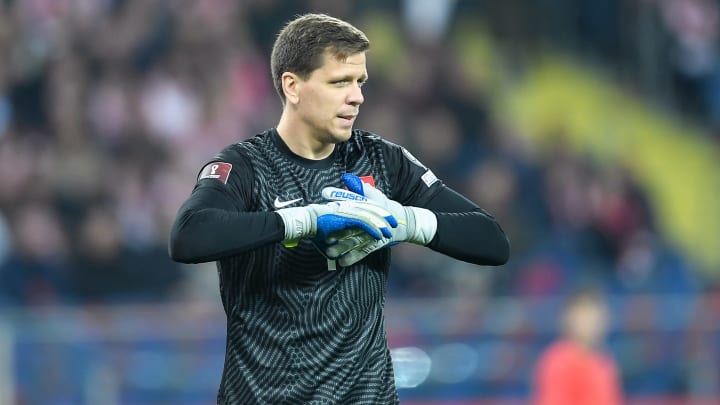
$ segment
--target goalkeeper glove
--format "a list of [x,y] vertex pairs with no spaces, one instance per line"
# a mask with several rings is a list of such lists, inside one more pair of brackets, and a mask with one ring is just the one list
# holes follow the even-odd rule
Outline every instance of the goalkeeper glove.
[[324,239],[328,245],[325,252],[328,257],[337,259],[342,266],[349,266],[361,260],[373,251],[402,242],[408,242],[421,245],[427,245],[435,235],[437,228],[437,219],[434,213],[424,208],[405,206],[389,198],[379,190],[369,184],[363,183],[359,177],[353,174],[343,174],[342,180],[350,191],[329,187],[323,189],[323,197],[328,200],[335,201],[357,201],[365,198],[368,203],[381,207],[391,213],[398,223],[391,237],[380,238],[372,238],[358,229],[348,229],[333,234]]
[[338,201],[325,204],[311,204],[306,206],[280,209],[275,211],[282,219],[285,226],[285,234],[283,242],[287,247],[296,246],[299,240],[306,237],[311,238],[315,237],[326,238],[331,234],[350,229],[360,229],[375,240],[393,237],[390,228],[397,227],[397,221],[387,210],[375,205],[351,201]]

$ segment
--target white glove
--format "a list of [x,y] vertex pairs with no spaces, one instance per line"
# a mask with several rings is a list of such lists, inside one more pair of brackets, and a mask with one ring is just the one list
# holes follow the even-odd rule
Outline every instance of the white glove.
[[402,242],[408,242],[426,246],[433,238],[437,230],[437,218],[433,212],[424,208],[404,206],[384,195],[381,191],[370,185],[362,182],[359,177],[353,174],[343,174],[342,180],[350,191],[332,187],[328,187],[323,190],[323,198],[332,201],[361,201],[365,200],[369,203],[385,209],[397,220],[398,224],[392,233],[392,237],[375,238],[359,229],[349,229],[329,235],[325,240],[328,246],[325,253],[328,257],[337,259],[338,263],[344,266],[349,266],[361,260],[373,251]]
[[318,237],[325,240],[330,234],[353,229],[361,230],[371,238],[375,240],[393,237],[390,228],[397,227],[397,221],[387,210],[375,205],[361,202],[349,201],[338,201],[325,204],[312,204],[305,206],[280,209],[275,211],[283,220],[285,227],[285,236],[283,242],[287,247],[296,246],[300,239]]

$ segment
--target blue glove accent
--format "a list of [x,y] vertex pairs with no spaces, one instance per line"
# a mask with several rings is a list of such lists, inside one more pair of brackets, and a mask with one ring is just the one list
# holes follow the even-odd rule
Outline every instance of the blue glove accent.
[[[399,224],[398,220],[392,215],[388,216],[383,217],[389,224],[392,228],[396,228]],[[392,234],[388,229],[387,233],[383,232],[383,235],[387,238],[392,238]],[[387,229],[388,228],[384,228],[383,231]]]
[[[380,240],[367,233],[360,233],[356,231],[345,231],[325,240],[327,246],[326,253],[328,257],[337,259],[342,266],[348,266],[358,262],[374,251],[402,242],[409,242],[421,245],[427,245],[432,239],[437,231],[437,219],[434,213],[424,208],[408,206],[404,206],[398,202],[390,199],[378,189],[369,184],[363,183],[359,177],[353,174],[347,173],[342,175],[342,180],[348,190],[344,190],[334,187],[325,187],[322,192],[324,198],[331,201],[351,202],[358,201],[368,201],[360,204],[373,204],[390,213],[398,224],[392,237]],[[382,214],[384,219],[387,214]]]
[[341,178],[350,191],[351,191],[362,196],[366,196],[363,189],[363,183],[361,179],[357,175],[350,173],[344,173]]
[[[341,178],[345,184],[349,191],[357,194],[361,196],[366,197],[364,190],[364,184],[360,178],[356,175],[352,173],[344,173]],[[393,228],[396,228],[398,224],[396,216],[385,217],[385,218]],[[400,242],[394,242],[389,246],[391,246]],[[340,196],[340,197],[348,198],[344,196]]]
[[[379,240],[383,238],[392,238],[392,232],[387,228],[381,228],[382,234],[378,233],[364,222],[360,220],[333,214],[325,214],[327,215],[322,215],[317,218],[317,229],[319,238],[323,239],[330,235],[330,234],[351,228],[360,228],[376,239]],[[397,222],[394,217],[385,217],[392,226],[397,226]]]
[[[322,193],[323,198],[328,201],[368,202],[368,199],[362,194],[334,187],[326,187]],[[358,176],[351,174],[343,174],[343,180],[345,180],[347,175],[348,181],[352,184],[353,188],[362,190],[363,184]],[[394,215],[390,214],[382,217],[392,228],[396,228],[399,223],[397,219]],[[388,230],[387,234],[383,229],[383,234],[386,238],[390,231]],[[377,204],[373,204],[374,206],[378,206]]]

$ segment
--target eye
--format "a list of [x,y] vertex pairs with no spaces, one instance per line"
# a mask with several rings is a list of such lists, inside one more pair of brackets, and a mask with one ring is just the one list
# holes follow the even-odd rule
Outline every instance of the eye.
[[346,79],[340,79],[342,80],[337,80],[330,83],[337,86],[344,86],[348,84],[349,84],[350,81]]

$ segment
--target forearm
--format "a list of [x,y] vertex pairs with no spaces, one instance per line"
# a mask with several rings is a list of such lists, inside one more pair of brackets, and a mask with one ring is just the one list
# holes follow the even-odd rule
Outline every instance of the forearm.
[[437,219],[437,230],[435,235],[427,246],[432,249],[457,259],[480,265],[501,265],[507,262],[509,255],[509,240],[497,221],[474,203],[450,188],[445,188],[423,207],[435,212]]
[[458,213],[436,213],[437,219],[437,231],[434,237],[428,245],[431,249],[460,260],[480,265],[501,265],[507,262],[509,255],[509,241],[501,228],[493,218],[479,209],[475,211]]
[[186,263],[197,263],[213,261],[224,257],[242,253],[262,245],[281,241],[284,236],[284,226],[279,216],[273,212],[237,212],[216,208],[188,208],[181,209],[171,231],[169,245],[169,253],[171,258],[176,261]]

